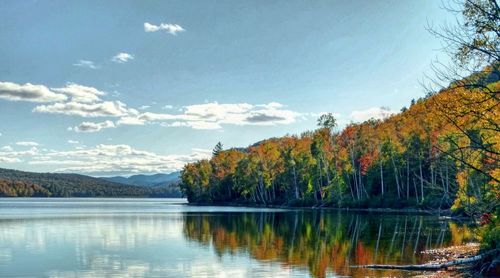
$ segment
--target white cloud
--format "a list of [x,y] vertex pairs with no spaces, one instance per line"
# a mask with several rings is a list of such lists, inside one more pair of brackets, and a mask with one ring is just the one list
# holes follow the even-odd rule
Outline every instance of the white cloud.
[[388,108],[384,107],[373,107],[365,110],[355,111],[353,111],[350,115],[350,117],[353,121],[358,122],[363,122],[370,119],[383,119],[387,118],[393,114],[397,113],[397,111],[393,111]]
[[195,129],[221,129],[222,127],[219,123],[213,122],[204,122],[202,121],[198,122],[194,121],[190,122],[186,122],[174,121],[176,122],[168,123],[164,123],[160,124],[163,126],[172,127],[189,127]]
[[50,88],[54,91],[71,97],[71,101],[75,102],[90,103],[100,101],[99,97],[105,95],[106,93],[98,90],[98,89],[91,87],[80,85],[73,83],[67,83],[66,87],[60,88]]
[[[5,146],[1,148],[0,149],[0,163],[15,163],[24,161],[20,158],[25,158],[29,157],[30,158],[35,157],[39,154],[39,150],[37,148],[34,144],[30,144],[35,142],[17,142],[20,143],[22,143],[17,145],[26,146],[31,146],[31,148],[27,150],[20,151],[16,151],[10,146]],[[28,144],[24,144],[24,143],[28,143]]]
[[137,117],[131,117],[127,116],[125,117],[121,117],[117,122],[118,125],[144,125],[146,121]]
[[0,163],[17,163],[22,162],[32,165],[42,165],[50,171],[63,172],[76,172],[89,174],[102,175],[128,174],[135,173],[165,173],[180,170],[185,164],[210,157],[212,151],[203,149],[194,149],[188,154],[178,154],[164,155],[142,150],[136,149],[128,145],[120,144],[100,144],[92,147],[81,145],[76,146],[73,150],[65,151],[42,149],[38,149],[34,146],[28,150],[20,151],[15,151],[12,147],[6,146],[0,148]]
[[280,103],[276,102],[271,102],[267,104],[262,104],[257,106],[262,107],[269,109],[277,108],[281,108],[285,106]]
[[172,105],[164,105],[162,109],[167,110],[172,109],[175,107]]
[[306,113],[306,115],[311,117],[318,118],[322,116],[322,115],[331,114],[338,120],[338,119],[342,117],[343,116],[339,113],[333,112],[335,113],[329,112],[309,112],[311,113]]
[[[125,103],[118,101],[109,101],[100,99],[107,94],[95,88],[68,82],[65,87],[49,89],[42,85],[20,85],[4,82],[11,88],[9,92],[26,86],[28,91],[36,88],[43,93],[44,99],[41,95],[38,99],[31,97],[31,101],[43,101],[51,103],[38,105],[31,111],[41,113],[60,114],[84,117],[114,117],[119,119],[113,123],[109,120],[101,123],[85,122],[71,129],[80,132],[94,132],[119,125],[134,125],[157,124],[170,127],[189,127],[195,129],[220,129],[225,125],[273,125],[294,123],[298,117],[305,115],[286,109],[283,104],[275,102],[264,104],[235,103],[221,104],[215,102],[190,105],[182,107],[172,113],[166,113],[138,112],[150,108],[147,104],[136,109],[128,107]],[[172,105],[165,105],[163,109],[173,109]],[[10,98],[15,94],[9,93]]]
[[183,113],[179,114],[155,113],[148,112],[120,119],[121,124],[126,124],[130,122],[134,124],[157,123],[161,124],[162,126],[177,127],[183,126],[195,129],[221,129],[223,124],[230,125],[267,125],[288,124],[293,123],[300,114],[286,109],[282,109],[283,105],[278,103],[272,102],[268,104],[251,105],[247,103],[225,104],[220,104],[216,102],[200,104],[185,106],[182,110]]
[[34,85],[30,83],[27,83],[23,85],[10,82],[0,82],[0,99],[4,99],[12,101],[18,101],[41,102],[50,102],[63,101],[67,99],[67,96],[53,92],[45,86],[41,85]]
[[92,61],[86,60],[78,60],[77,62],[73,64],[75,66],[87,68],[92,69],[97,69],[100,67],[97,65]]
[[170,114],[154,113],[150,112],[146,112],[138,115],[137,114],[137,119],[138,119],[145,122],[161,121],[172,120],[174,120],[181,116]]
[[70,151],[49,151],[29,162],[29,164],[36,165],[42,165],[56,167],[54,171],[61,172],[75,172],[100,175],[108,173],[118,174],[170,172],[180,170],[187,163],[210,157],[211,153],[209,150],[193,149],[192,154],[180,155],[162,155],[151,152],[136,149],[128,145],[113,145],[101,144],[94,147],[86,147]]
[[106,117],[104,116],[115,117],[124,116],[138,113],[136,109],[127,108],[125,104],[119,101],[106,101],[95,103],[82,103],[76,102],[70,101],[72,102],[60,103],[56,103],[48,105],[42,105],[36,106],[33,110],[34,112],[58,114],[73,115],[84,117]]
[[75,140],[67,140],[67,143],[72,144],[79,144],[79,141]]
[[54,102],[61,102],[68,101],[84,103],[89,103],[101,101],[100,97],[107,94],[95,88],[68,82],[65,87],[57,88],[50,88],[50,89],[43,85],[34,85],[30,83],[27,83],[23,85],[10,82],[0,82],[0,98],[1,98],[13,101],[47,102],[49,103]]
[[39,144],[35,142],[29,141],[19,141],[21,142],[17,142],[14,144],[21,146],[39,146]]
[[156,32],[162,30],[163,30],[173,35],[176,35],[177,33],[185,31],[180,25],[176,24],[164,23],[159,24],[161,25],[156,25],[145,22],[144,24],[144,28],[145,32]]
[[4,151],[9,152],[13,151],[13,148],[10,146],[2,146],[4,147],[0,148],[0,151]]
[[23,161],[18,158],[1,157],[0,158],[0,162],[3,163],[16,163],[21,162]]
[[89,133],[93,132],[97,132],[103,129],[110,128],[114,128],[115,126],[113,122],[108,120],[107,121],[95,123],[96,122],[83,122],[77,126],[69,129],[72,130],[76,132],[85,132]]
[[127,53],[122,52],[117,54],[111,59],[113,62],[120,63],[125,63],[129,61],[134,59],[134,56],[128,53]]
[[252,105],[247,103],[231,104],[220,104],[216,102],[210,103],[186,106],[182,119],[191,124],[209,123],[213,124],[205,126],[208,128],[217,128],[217,124],[246,125],[267,125],[286,124],[293,123],[299,114],[290,110],[282,109],[283,105],[273,102],[268,104]]

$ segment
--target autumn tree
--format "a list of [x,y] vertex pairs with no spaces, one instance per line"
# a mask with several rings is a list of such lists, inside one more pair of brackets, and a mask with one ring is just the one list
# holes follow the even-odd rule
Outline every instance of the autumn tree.
[[436,77],[430,81],[435,84],[442,82],[451,83],[451,93],[444,99],[436,99],[436,115],[445,119],[451,125],[451,130],[437,147],[443,153],[455,160],[457,169],[458,194],[454,204],[454,208],[464,210],[472,216],[484,213],[491,213],[500,204],[498,195],[500,179],[500,124],[499,73],[500,11],[498,4],[495,0],[467,0],[463,2],[452,2],[446,8],[457,16],[457,24],[453,26],[446,26],[439,28],[429,28],[430,33],[443,40],[446,53],[450,56],[452,64],[435,68]]

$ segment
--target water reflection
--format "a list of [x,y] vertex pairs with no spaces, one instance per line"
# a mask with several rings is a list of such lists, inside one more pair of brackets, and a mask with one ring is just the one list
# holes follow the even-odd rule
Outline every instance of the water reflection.
[[438,221],[434,217],[414,216],[397,216],[358,214],[347,214],[338,212],[312,211],[295,211],[284,213],[249,213],[214,215],[194,215],[187,213],[184,217],[185,222],[183,231],[187,238],[206,246],[213,245],[218,257],[244,252],[261,261],[277,261],[289,266],[306,268],[313,277],[324,277],[328,275],[378,276],[395,275],[406,275],[393,271],[385,272],[348,267],[353,265],[378,264],[418,264],[427,259],[420,251],[433,248],[459,244],[472,239],[472,235],[466,226],[446,221]]
[[392,272],[388,273],[349,268],[350,265],[377,263],[418,263],[425,259],[419,252],[424,249],[457,244],[470,240],[471,235],[466,226],[422,216],[387,216],[360,214],[346,214],[329,211],[289,211],[253,210],[209,207],[190,207],[177,204],[172,205],[161,201],[136,204],[124,203],[102,206],[77,203],[43,202],[32,205],[37,207],[36,215],[32,214],[31,204],[4,206],[0,198],[0,277],[230,277],[319,277],[345,275],[362,276],[397,275],[406,277],[405,273]]

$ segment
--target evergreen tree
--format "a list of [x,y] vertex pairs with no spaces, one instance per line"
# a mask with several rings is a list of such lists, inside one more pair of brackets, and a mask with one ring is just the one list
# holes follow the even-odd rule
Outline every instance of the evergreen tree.
[[221,142],[219,141],[215,146],[212,152],[213,157],[215,157],[219,155],[222,150],[223,152],[223,146]]

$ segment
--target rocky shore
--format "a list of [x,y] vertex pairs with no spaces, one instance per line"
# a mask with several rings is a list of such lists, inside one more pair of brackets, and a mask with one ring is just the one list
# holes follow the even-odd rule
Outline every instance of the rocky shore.
[[[484,274],[487,277],[499,277],[500,273],[500,264],[496,263],[497,259],[491,263],[478,268],[477,265],[478,261],[468,264],[460,264],[448,267],[446,269],[430,272],[425,272],[421,275],[417,275],[416,277],[430,277],[434,278],[449,277],[483,277]],[[423,256],[428,256],[428,262],[425,264],[434,265],[440,265],[455,261],[464,260],[477,256],[480,250],[480,243],[468,243],[468,244],[428,250],[422,251]]]

